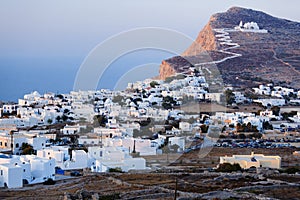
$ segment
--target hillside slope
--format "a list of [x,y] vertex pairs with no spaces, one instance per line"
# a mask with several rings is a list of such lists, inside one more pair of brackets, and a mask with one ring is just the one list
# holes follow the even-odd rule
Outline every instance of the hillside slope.
[[[219,70],[225,83],[241,87],[249,87],[262,81],[285,82],[287,86],[291,86],[295,88],[300,88],[300,56],[300,23],[274,17],[260,11],[236,7],[234,7],[223,13],[214,14],[193,43],[182,55],[183,59],[176,57],[170,58],[162,62],[160,71],[161,73],[160,78],[163,79],[175,73],[184,71],[182,63],[187,66],[184,59],[192,65],[209,67],[208,64],[216,64]],[[247,32],[237,31],[233,28],[239,25],[240,21],[244,22],[256,22],[260,29],[266,29],[268,33]],[[204,53],[209,56],[203,56]],[[168,70],[163,70],[168,67]]]

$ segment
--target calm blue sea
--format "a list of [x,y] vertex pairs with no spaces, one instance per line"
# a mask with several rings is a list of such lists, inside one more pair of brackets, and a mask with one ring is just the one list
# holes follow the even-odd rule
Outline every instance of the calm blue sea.
[[[84,58],[69,57],[57,58],[21,58],[17,57],[15,58],[0,58],[0,72],[1,76],[0,81],[0,100],[7,101],[13,101],[17,102],[18,98],[23,98],[24,94],[30,93],[35,90],[42,94],[46,92],[65,93],[69,93],[73,88],[74,81],[78,70]],[[131,53],[121,57],[111,64],[104,74],[104,76],[99,83],[98,88],[106,88],[113,89],[122,76],[137,66],[149,63],[157,63],[157,66],[152,67],[144,72],[144,73],[140,71],[138,76],[132,77],[132,81],[141,80],[149,77],[150,78],[158,75],[159,64],[160,64],[162,60],[172,56],[170,53],[156,50],[144,50]],[[124,84],[125,89],[127,85]]]

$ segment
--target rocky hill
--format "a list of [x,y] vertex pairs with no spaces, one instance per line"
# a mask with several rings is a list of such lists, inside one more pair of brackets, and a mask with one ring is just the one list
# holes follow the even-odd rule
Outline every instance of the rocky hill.
[[[160,70],[160,78],[163,79],[177,72],[185,71],[188,65],[209,67],[214,64],[219,70],[225,83],[241,87],[248,87],[261,82],[267,81],[279,82],[295,88],[300,88],[300,53],[300,23],[274,17],[263,12],[245,8],[233,7],[226,12],[214,14],[193,43],[182,55],[171,58],[162,62]],[[243,23],[250,22],[256,22],[260,29],[264,29],[268,31],[267,33],[235,30],[234,27],[238,26],[242,20]]]

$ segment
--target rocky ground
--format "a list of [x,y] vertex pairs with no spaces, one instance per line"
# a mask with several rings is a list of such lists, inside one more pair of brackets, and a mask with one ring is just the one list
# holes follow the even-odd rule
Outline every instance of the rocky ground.
[[[174,199],[176,189],[177,199],[300,199],[300,175],[296,175],[280,174],[276,171],[266,171],[259,173],[238,172],[236,173],[225,173],[209,172],[204,169],[217,165],[219,156],[223,155],[240,154],[249,154],[253,149],[214,148],[205,158],[201,159],[197,158],[198,151],[193,151],[180,157],[183,161],[166,167],[160,170],[146,172],[124,173],[106,173],[96,174],[86,173],[83,177],[73,178],[58,181],[53,185],[46,185],[40,184],[28,186],[18,189],[0,189],[0,199],[74,199]],[[255,149],[255,153],[263,153],[267,155],[278,155],[282,156],[283,166],[297,166],[300,160],[300,158],[291,154],[294,150],[283,148],[281,149]],[[150,162],[154,157],[146,159]]]

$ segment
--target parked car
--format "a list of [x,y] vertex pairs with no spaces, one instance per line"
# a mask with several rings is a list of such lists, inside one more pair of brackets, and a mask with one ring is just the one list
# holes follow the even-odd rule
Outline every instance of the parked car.
[[82,176],[82,174],[78,171],[73,171],[69,174],[72,176]]

